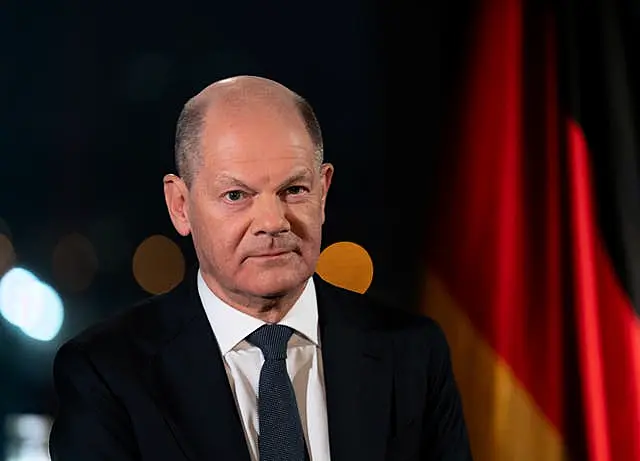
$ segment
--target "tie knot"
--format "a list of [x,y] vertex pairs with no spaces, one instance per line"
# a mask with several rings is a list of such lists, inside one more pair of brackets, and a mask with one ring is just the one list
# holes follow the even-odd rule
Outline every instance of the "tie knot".
[[291,328],[283,325],[273,324],[266,324],[257,329],[247,337],[248,342],[261,349],[265,360],[284,360],[287,356],[287,343],[293,333]]

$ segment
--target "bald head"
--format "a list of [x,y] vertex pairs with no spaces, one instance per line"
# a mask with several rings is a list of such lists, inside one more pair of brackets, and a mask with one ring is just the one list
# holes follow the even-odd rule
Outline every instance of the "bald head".
[[315,148],[316,162],[320,165],[323,161],[323,141],[320,126],[311,105],[302,97],[281,84],[265,78],[253,76],[239,76],[218,81],[210,85],[189,100],[181,111],[177,124],[175,144],[175,159],[178,173],[189,187],[202,163],[202,133],[207,117],[263,109],[286,115],[294,114],[302,120]]

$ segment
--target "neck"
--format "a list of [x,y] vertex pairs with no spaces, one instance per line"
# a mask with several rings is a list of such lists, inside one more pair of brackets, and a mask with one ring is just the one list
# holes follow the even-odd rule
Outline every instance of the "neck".
[[276,323],[282,320],[300,297],[306,285],[307,281],[289,291],[275,295],[269,296],[260,296],[247,293],[236,290],[229,290],[222,287],[214,278],[203,272],[202,276],[206,284],[214,294],[227,304],[241,312],[268,323]]

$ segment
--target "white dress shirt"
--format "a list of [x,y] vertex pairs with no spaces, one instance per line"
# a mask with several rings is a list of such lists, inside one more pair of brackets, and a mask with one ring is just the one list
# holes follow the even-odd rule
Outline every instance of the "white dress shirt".
[[[303,429],[311,461],[330,461],[329,444],[323,372],[318,330],[318,309],[314,283],[311,277],[297,302],[279,323],[290,327],[295,331],[287,345],[287,369],[293,384]],[[257,401],[259,377],[264,358],[260,349],[250,344],[245,338],[266,322],[241,312],[225,303],[210,290],[198,271],[198,290],[207,316],[215,335],[223,357],[227,374],[241,418],[245,435],[251,456],[253,461],[259,461],[258,444],[258,422]]]

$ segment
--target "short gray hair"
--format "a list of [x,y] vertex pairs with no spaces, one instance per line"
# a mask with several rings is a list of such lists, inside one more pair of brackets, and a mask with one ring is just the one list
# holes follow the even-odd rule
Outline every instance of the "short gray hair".
[[[190,187],[197,171],[202,162],[201,147],[201,136],[208,105],[207,99],[194,97],[185,104],[178,118],[176,129],[174,149],[175,162],[178,175],[185,181],[186,185]],[[319,122],[311,105],[306,99],[292,91],[295,106],[303,121],[314,146],[315,159],[318,165],[322,165],[324,156],[324,149],[322,132]]]

